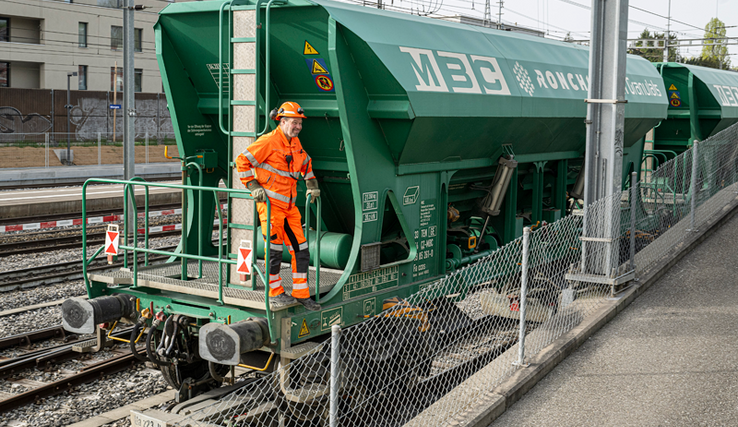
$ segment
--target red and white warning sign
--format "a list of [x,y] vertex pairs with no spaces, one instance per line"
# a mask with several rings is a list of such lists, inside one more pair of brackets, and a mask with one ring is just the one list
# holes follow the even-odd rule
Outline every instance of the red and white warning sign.
[[118,254],[119,242],[119,232],[118,225],[110,224],[107,228],[106,232],[105,245],[104,253],[108,256],[108,263],[111,264],[113,260],[112,257]]
[[252,256],[253,252],[251,246],[251,242],[246,240],[242,240],[239,249],[238,247],[237,262],[237,271],[240,277],[240,281],[245,282],[246,280],[246,275],[251,275],[251,270]]

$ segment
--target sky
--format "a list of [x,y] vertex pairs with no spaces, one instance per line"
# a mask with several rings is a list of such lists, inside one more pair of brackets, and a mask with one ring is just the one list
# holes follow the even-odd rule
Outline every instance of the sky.
[[[637,38],[646,27],[652,32],[666,32],[670,5],[671,29],[680,40],[704,37],[704,28],[711,18],[716,16],[726,24],[728,37],[738,37],[738,0],[634,0],[629,0],[628,38]],[[569,33],[575,40],[588,39],[591,27],[591,10],[592,0],[503,0],[502,21],[548,32],[547,37],[562,39]],[[483,18],[486,0],[382,0],[386,3],[391,3],[396,7],[426,10],[439,8],[435,15],[454,15],[459,14]],[[699,55],[701,47],[680,48],[680,54],[686,58]],[[492,20],[497,21],[499,6],[498,0],[489,0]],[[738,45],[729,46],[732,66],[738,65]]]

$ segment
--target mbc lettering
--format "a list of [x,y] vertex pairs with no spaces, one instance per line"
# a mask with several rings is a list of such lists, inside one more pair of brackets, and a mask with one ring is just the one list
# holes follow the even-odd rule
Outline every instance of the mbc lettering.
[[[415,87],[418,91],[449,92],[449,87],[453,92],[460,93],[506,95],[511,94],[502,72],[496,59],[492,57],[437,51],[417,48],[399,47],[400,51],[410,54],[413,60],[412,67],[417,79],[418,83]],[[450,82],[446,81],[439,65],[439,57],[447,72],[450,77]]]

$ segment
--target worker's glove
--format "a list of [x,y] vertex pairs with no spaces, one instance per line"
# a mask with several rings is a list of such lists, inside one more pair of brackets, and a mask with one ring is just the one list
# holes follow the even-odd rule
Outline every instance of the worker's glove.
[[321,196],[320,195],[320,191],[317,179],[310,179],[305,181],[306,183],[307,189],[306,196],[308,195],[312,196],[311,199],[311,203],[315,203],[316,199]]
[[247,188],[250,190],[251,194],[255,201],[260,202],[266,202],[266,195],[264,190],[262,186],[254,179],[247,183]]

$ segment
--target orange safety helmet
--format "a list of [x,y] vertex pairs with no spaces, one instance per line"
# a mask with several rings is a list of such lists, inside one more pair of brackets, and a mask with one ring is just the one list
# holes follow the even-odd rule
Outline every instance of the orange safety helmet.
[[273,109],[270,113],[270,117],[274,120],[279,121],[283,117],[292,117],[307,118],[304,114],[304,110],[295,102],[286,102],[281,105],[279,109]]

